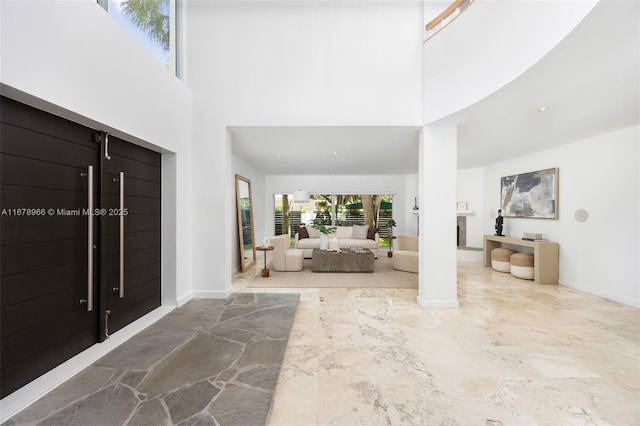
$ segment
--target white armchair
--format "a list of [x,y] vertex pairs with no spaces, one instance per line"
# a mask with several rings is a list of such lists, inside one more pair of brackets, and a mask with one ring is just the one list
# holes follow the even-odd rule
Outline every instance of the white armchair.
[[275,236],[270,238],[270,243],[274,248],[272,255],[272,268],[276,271],[300,271],[303,269],[304,257],[304,251],[299,249],[290,249],[290,237],[287,233],[283,235]]
[[415,273],[419,273],[419,253],[418,251],[419,245],[417,236],[399,235],[396,240],[396,249],[393,253],[393,268],[399,270]]

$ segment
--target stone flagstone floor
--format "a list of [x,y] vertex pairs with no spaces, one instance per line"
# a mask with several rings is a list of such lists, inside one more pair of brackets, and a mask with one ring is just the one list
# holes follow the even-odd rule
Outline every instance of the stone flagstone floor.
[[226,299],[196,299],[173,311],[51,392],[5,423],[6,426],[21,425],[89,426],[116,425],[178,425],[182,426],[229,425],[262,425],[266,423],[271,409],[273,396],[298,301],[299,294],[270,294],[236,293]]

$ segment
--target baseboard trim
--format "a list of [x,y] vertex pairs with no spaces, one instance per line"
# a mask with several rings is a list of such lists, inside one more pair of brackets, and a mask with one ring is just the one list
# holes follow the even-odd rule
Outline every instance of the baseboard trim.
[[458,300],[446,300],[432,301],[428,301],[417,295],[417,304],[424,308],[439,309],[455,309],[459,308],[459,304]]
[[566,287],[583,292],[597,296],[615,302],[619,303],[636,308],[640,308],[640,300],[628,298],[626,297],[600,290],[590,287],[577,284],[563,280],[560,280],[559,284]]
[[462,262],[482,262],[484,259],[484,254],[483,250],[472,249],[466,248],[458,248],[457,253],[457,261]]
[[188,294],[182,297],[177,300],[177,307],[181,307],[192,299],[193,299],[193,293],[189,292]]
[[106,341],[94,345],[46,373],[11,394],[0,400],[0,423],[3,423],[73,376],[128,340],[136,334],[157,321],[173,310],[175,306],[168,306],[159,307],[137,320],[114,333]]
[[225,299],[233,293],[233,290],[230,286],[227,290],[223,291],[196,291],[192,292],[192,298],[199,298],[208,299],[206,298],[215,299]]

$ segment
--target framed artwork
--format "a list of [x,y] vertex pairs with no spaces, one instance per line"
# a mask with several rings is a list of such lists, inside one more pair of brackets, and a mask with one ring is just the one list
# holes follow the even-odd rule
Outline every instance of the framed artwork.
[[500,203],[503,217],[516,217],[535,218],[558,219],[558,167],[548,169],[502,177],[501,180],[501,196]]

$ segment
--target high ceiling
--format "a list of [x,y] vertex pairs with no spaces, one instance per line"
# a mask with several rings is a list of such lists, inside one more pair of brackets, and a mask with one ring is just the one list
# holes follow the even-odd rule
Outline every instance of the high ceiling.
[[[465,109],[431,124],[458,125],[458,168],[479,167],[546,149],[640,123],[640,52],[639,3],[605,1],[597,5],[578,27],[541,60],[520,77],[488,97]],[[232,149],[234,154],[266,174],[347,175],[418,174],[418,127],[363,127],[234,127]],[[620,5],[628,8],[627,13],[620,13]],[[541,107],[547,107],[546,112],[537,111]]]
[[367,126],[353,127],[333,126],[307,127],[234,127],[230,129],[233,135],[233,153],[268,175],[393,175],[418,173],[418,127],[375,127]]

